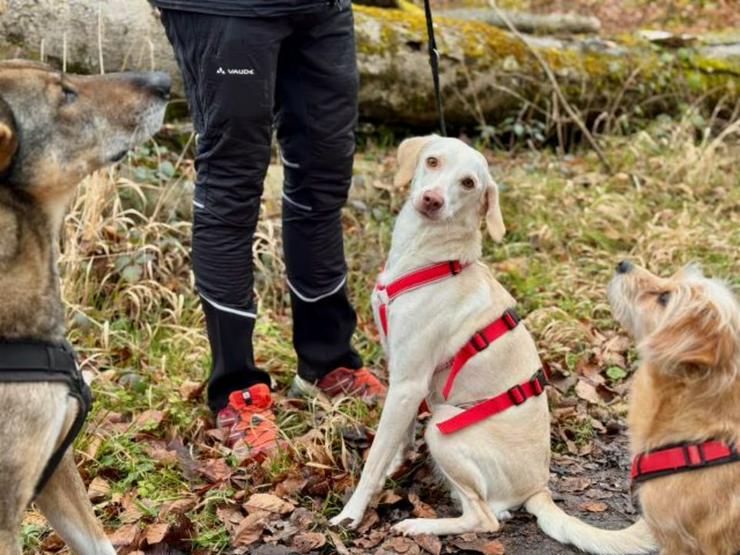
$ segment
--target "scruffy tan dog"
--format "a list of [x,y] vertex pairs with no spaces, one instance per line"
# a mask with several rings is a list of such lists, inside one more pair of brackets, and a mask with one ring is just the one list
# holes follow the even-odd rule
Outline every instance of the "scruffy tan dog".
[[550,420],[544,388],[546,381],[534,340],[513,310],[516,302],[481,261],[481,219],[485,219],[491,238],[501,242],[505,233],[497,184],[490,175],[485,157],[458,139],[431,136],[407,139],[399,146],[396,185],[412,184],[409,199],[396,220],[390,253],[372,300],[388,360],[390,385],[378,429],[357,488],[333,524],[359,525],[373,496],[382,488],[386,477],[400,464],[413,436],[415,419],[420,402],[425,399],[433,413],[425,433],[429,452],[463,510],[459,517],[431,519],[409,519],[394,525],[394,531],[405,534],[455,534],[497,531],[510,510],[522,507],[536,516],[543,531],[557,540],[593,553],[648,553],[655,543],[644,520],[622,530],[601,530],[566,514],[553,500],[548,489],[550,453]]
[[62,74],[45,65],[24,61],[0,61],[0,446],[0,555],[20,554],[19,531],[24,511],[33,498],[58,533],[77,554],[114,555],[115,551],[96,519],[66,440],[72,440],[82,422],[89,395],[80,377],[70,348],[64,344],[64,314],[57,269],[57,244],[63,215],[78,183],[87,175],[123,157],[128,150],[148,138],[161,127],[170,87],[169,76],[159,73],[122,74],[88,77]]
[[609,297],[615,317],[637,341],[641,360],[632,389],[629,422],[634,458],[632,474],[644,515],[666,555],[735,555],[740,552],[740,458],[736,452],[740,441],[740,309],[737,299],[725,284],[703,276],[697,267],[688,267],[669,278],[662,278],[628,262],[621,262],[609,289]]

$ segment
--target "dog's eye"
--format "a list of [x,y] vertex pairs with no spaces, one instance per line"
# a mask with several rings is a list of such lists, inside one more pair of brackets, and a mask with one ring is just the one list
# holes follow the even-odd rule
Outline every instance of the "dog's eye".
[[78,96],[77,92],[68,87],[63,85],[62,87],[63,99],[63,104],[71,104],[76,100]]
[[427,167],[432,168],[437,168],[439,165],[439,159],[435,157],[431,156],[426,159],[426,163]]
[[463,188],[467,190],[472,190],[475,186],[475,182],[472,178],[468,177],[466,177],[462,179],[460,183]]
[[670,292],[662,292],[658,294],[657,301],[661,306],[667,306],[670,300]]

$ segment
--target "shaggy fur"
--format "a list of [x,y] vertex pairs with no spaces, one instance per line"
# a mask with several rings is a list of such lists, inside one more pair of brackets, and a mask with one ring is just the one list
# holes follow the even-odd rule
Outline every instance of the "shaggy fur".
[[[63,75],[44,65],[22,61],[0,62],[0,340],[33,340],[60,343],[64,337],[64,314],[57,269],[57,238],[65,210],[78,182],[88,174],[120,158],[129,149],[152,135],[162,123],[170,79],[162,74],[118,74],[90,77]],[[21,520],[48,459],[71,426],[78,409],[77,402],[68,396],[67,386],[59,383],[0,383],[0,445],[0,555],[21,554],[18,538]],[[110,555],[115,552],[95,516],[69,450],[36,502],[52,525],[76,553]]]
[[[413,434],[418,405],[425,399],[433,411],[425,436],[431,455],[462,507],[462,515],[454,518],[404,520],[393,528],[403,534],[454,534],[497,531],[510,510],[523,506],[537,517],[541,528],[551,537],[594,553],[645,553],[654,543],[643,521],[620,531],[600,530],[565,514],[553,501],[548,490],[550,447],[549,413],[545,394],[455,433],[444,436],[435,425],[461,412],[465,407],[501,393],[530,378],[542,366],[532,337],[523,323],[469,360],[458,376],[448,401],[440,394],[450,371],[446,364],[472,335],[515,305],[515,301],[481,262],[480,220],[484,216],[490,236],[499,242],[505,234],[497,185],[490,175],[485,157],[458,140],[431,136],[410,139],[400,144],[397,187],[411,183],[411,193],[396,222],[387,265],[380,279],[386,284],[409,272],[429,264],[456,259],[468,265],[458,276],[421,287],[397,298],[389,308],[389,335],[384,345],[388,358],[390,385],[379,427],[358,486],[342,512],[331,522],[358,526],[371,499],[402,460]],[[376,313],[381,300],[376,291],[372,300]]]
[[[697,267],[689,267],[668,278],[660,278],[642,268],[629,265],[629,271],[616,274],[609,288],[609,297],[615,317],[637,341],[641,360],[632,388],[629,421],[633,454],[675,443],[701,441],[714,438],[740,445],[740,308],[737,300],[727,286],[718,281],[704,277]],[[666,555],[734,555],[740,552],[740,462],[653,479],[639,486],[638,493],[643,513]]]

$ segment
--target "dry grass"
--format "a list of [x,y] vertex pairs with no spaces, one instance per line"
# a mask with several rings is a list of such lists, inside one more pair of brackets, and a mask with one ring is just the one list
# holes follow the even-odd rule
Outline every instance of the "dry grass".
[[[321,527],[325,516],[335,514],[342,494],[360,468],[368,430],[377,423],[378,411],[353,400],[279,401],[280,420],[292,446],[282,457],[261,466],[243,467],[207,433],[212,424],[199,393],[209,365],[202,315],[193,293],[189,262],[188,191],[192,189],[192,161],[151,144],[118,169],[89,178],[83,185],[67,222],[62,262],[71,336],[92,379],[97,401],[86,432],[78,442],[80,467],[87,482],[97,478],[111,489],[96,499],[97,509],[110,531],[132,526],[142,531],[161,518],[163,507],[177,499],[188,502],[184,516],[188,524],[178,545],[205,553],[229,552],[230,535],[223,523],[223,509],[238,510],[246,492],[271,491],[274,483],[301,476],[310,484],[291,498],[311,512],[310,527]],[[697,140],[697,131],[688,118],[682,122],[661,121],[633,137],[605,138],[604,151],[616,173],[607,178],[592,153],[576,153],[561,160],[548,152],[487,153],[503,187],[503,202],[509,233],[504,246],[485,245],[485,259],[520,302],[544,358],[566,383],[569,376],[594,371],[615,394],[610,405],[577,399],[569,385],[551,397],[556,413],[555,448],[578,452],[605,420],[619,418],[624,409],[622,373],[604,378],[609,367],[631,372],[630,353],[610,351],[603,346],[617,334],[603,292],[616,261],[631,256],[654,270],[669,272],[694,259],[704,264],[707,272],[738,285],[740,241],[740,176],[737,125],[723,136]],[[357,156],[355,188],[345,218],[352,295],[361,316],[356,342],[369,364],[384,367],[369,311],[369,292],[388,245],[394,215],[404,198],[387,187],[393,165],[389,150],[369,147]],[[290,346],[290,320],[281,255],[279,208],[279,167],[272,169],[256,246],[260,314],[256,334],[256,357],[284,388],[292,375],[296,359]],[[28,552],[56,551],[61,545],[33,513],[23,527]],[[209,464],[224,459],[230,480],[207,470]],[[398,480],[409,480],[415,466]]]

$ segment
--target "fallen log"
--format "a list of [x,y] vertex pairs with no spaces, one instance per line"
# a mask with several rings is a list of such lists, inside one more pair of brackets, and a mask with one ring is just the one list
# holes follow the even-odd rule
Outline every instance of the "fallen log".
[[[598,18],[591,16],[585,16],[573,13],[561,13],[539,14],[510,11],[504,11],[507,18],[517,30],[524,33],[554,35],[590,33],[598,33],[602,27]],[[446,17],[468,20],[481,21],[506,30],[509,25],[491,8],[457,8],[439,12]]]
[[[619,44],[595,38],[576,39],[529,36],[527,44],[503,30],[482,22],[436,17],[437,37],[441,54],[440,67],[447,119],[453,126],[494,125],[511,118],[534,117],[551,121],[556,111],[552,86],[531,50],[536,49],[555,74],[565,97],[588,118],[632,112],[638,106],[644,115],[659,112],[676,112],[680,106],[698,99],[736,104],[740,88],[740,61],[735,57],[711,57],[701,46],[668,52],[636,37]],[[156,14],[146,0],[0,0],[0,54],[7,56],[42,57],[71,71],[92,72],[131,69],[162,69],[178,76],[173,54]],[[362,119],[433,129],[436,120],[427,53],[424,15],[415,10],[397,10],[355,6],[358,60],[361,78],[360,109]]]

